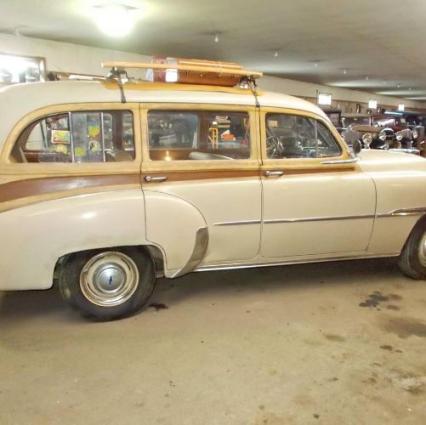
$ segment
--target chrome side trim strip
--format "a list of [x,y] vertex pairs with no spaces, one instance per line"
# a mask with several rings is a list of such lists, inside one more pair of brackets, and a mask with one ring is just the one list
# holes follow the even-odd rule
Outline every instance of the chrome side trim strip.
[[418,207],[416,208],[408,208],[395,210],[391,212],[387,213],[378,214],[377,217],[378,218],[394,217],[399,216],[414,216],[426,214],[426,207]]
[[[410,209],[402,209],[393,211],[389,213],[377,214],[379,215],[370,214],[347,216],[336,216],[314,217],[299,218],[279,219],[271,219],[263,221],[264,224],[290,223],[307,222],[336,221],[381,218],[399,216],[410,216],[426,214],[426,208],[412,208]],[[243,225],[258,224],[262,223],[261,220],[242,220],[240,221],[221,222],[213,224],[216,226],[230,226]]]
[[320,263],[338,261],[356,260],[363,259],[386,258],[397,257],[401,254],[398,251],[398,253],[362,255],[358,256],[342,256],[317,259],[292,260],[286,261],[266,263],[242,264],[228,264],[205,266],[199,267],[192,271],[197,272],[216,271],[225,270],[235,270],[249,268],[272,267],[276,266],[291,265],[305,264],[312,263]]
[[283,219],[274,219],[264,220],[265,224],[289,223],[310,222],[332,221],[353,220],[366,219],[381,218],[401,216],[413,216],[426,214],[426,207],[422,207],[420,208],[412,208],[400,209],[392,211],[388,213],[376,214],[378,215],[371,214],[348,216],[336,216],[297,218]]
[[241,225],[260,224],[261,222],[261,220],[243,220],[239,221],[235,221],[223,222],[215,223],[214,226],[230,226]]
[[272,219],[263,221],[266,224],[287,223],[310,222],[333,221],[351,220],[364,219],[371,219],[375,218],[375,214],[370,214],[366,215],[344,216],[317,217],[313,217],[290,219]]
[[195,242],[193,251],[191,257],[183,268],[179,270],[171,276],[173,278],[182,276],[192,271],[197,267],[204,257],[206,253],[208,246],[209,239],[208,228],[204,227],[198,229],[195,237]]
[[426,207],[421,207],[419,208],[411,208],[399,209],[392,212],[392,215],[397,216],[409,216],[426,214]]
[[360,158],[356,157],[355,158],[345,159],[344,160],[340,159],[334,159],[321,161],[321,164],[325,165],[342,164],[353,164],[358,162]]

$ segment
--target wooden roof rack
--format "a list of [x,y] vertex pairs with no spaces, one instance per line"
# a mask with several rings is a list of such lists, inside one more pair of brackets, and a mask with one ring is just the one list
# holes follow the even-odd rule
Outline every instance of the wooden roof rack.
[[239,65],[234,63],[187,59],[174,59],[173,62],[167,61],[147,63],[114,61],[101,63],[103,68],[110,68],[119,73],[124,72],[129,69],[143,69],[147,70],[152,69],[154,76],[153,81],[166,81],[166,74],[168,70],[176,70],[178,75],[176,83],[199,84],[225,86],[234,86],[238,84],[243,80],[253,81],[263,75],[261,72],[251,71],[245,69]]

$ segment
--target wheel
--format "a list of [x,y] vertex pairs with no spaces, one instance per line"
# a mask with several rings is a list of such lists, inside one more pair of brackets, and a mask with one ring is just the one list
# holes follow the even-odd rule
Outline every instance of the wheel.
[[131,247],[117,249],[90,251],[73,254],[64,262],[59,274],[58,284],[61,295],[72,307],[79,310],[84,316],[102,320],[111,320],[130,315],[140,309],[149,299],[154,289],[155,277],[154,265],[150,256],[143,250]]
[[408,239],[406,243],[399,259],[399,267],[404,274],[414,279],[426,279],[426,218],[415,227],[415,228]]

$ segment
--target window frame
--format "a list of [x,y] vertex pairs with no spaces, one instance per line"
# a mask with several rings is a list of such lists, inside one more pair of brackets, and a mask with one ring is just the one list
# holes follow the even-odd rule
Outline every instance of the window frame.
[[[254,106],[230,104],[208,104],[186,103],[143,103],[141,107],[142,145],[142,165],[143,171],[148,171],[159,172],[165,170],[182,171],[195,169],[200,170],[249,169],[258,169],[260,164],[260,147],[258,121],[258,112]],[[216,112],[239,112],[248,114],[250,123],[250,157],[245,159],[221,160],[222,159],[208,160],[174,160],[170,161],[154,160],[150,159],[149,144],[148,111],[180,111],[195,112],[199,111]]]
[[[63,104],[53,105],[36,110],[22,117],[12,130],[5,142],[0,158],[6,173],[33,174],[37,173],[50,174],[60,174],[65,172],[71,174],[79,174],[89,172],[99,173],[102,172],[116,172],[135,171],[140,169],[141,158],[142,154],[141,144],[139,103],[112,103],[91,103]],[[84,162],[80,163],[66,162],[43,162],[37,163],[17,162],[13,159],[12,152],[22,133],[32,124],[47,117],[55,115],[79,112],[107,112],[109,111],[129,111],[133,116],[133,128],[135,151],[135,159],[131,161],[113,162]]]
[[[352,155],[348,147],[334,126],[323,117],[311,112],[293,109],[269,107],[262,107],[260,115],[261,139],[261,154],[263,166],[267,169],[305,170],[315,169],[315,170],[339,168],[354,168],[356,164],[324,164],[323,162],[332,160],[341,161],[352,159]],[[330,132],[341,151],[340,155],[334,156],[315,158],[284,158],[280,159],[272,158],[268,158],[266,148],[266,139],[267,135],[266,128],[266,121],[267,115],[272,113],[274,114],[293,115],[314,119],[322,123]]]

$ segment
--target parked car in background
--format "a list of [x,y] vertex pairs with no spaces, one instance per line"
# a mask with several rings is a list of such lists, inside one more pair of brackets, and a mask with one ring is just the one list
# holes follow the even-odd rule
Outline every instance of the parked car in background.
[[[47,289],[57,285],[65,301],[85,315],[103,320],[118,318],[135,312],[147,303],[153,291],[157,275],[174,278],[193,272],[380,257],[395,257],[403,273],[415,279],[426,279],[426,161],[415,156],[364,149],[357,157],[352,153],[326,115],[311,103],[289,96],[256,90],[252,82],[259,74],[221,63],[218,70],[209,62],[203,72],[215,85],[198,85],[191,82],[191,66],[169,65],[184,73],[186,84],[125,82],[115,76],[105,81],[62,81],[13,86],[0,90],[0,232],[5,244],[0,256],[0,290],[24,290]],[[112,64],[116,71],[131,67],[144,68],[151,64]],[[195,77],[202,81],[197,61]],[[242,76],[246,78],[243,88],[237,86]],[[220,87],[222,75],[229,76]]]
[[356,139],[364,149],[371,149],[392,150],[398,152],[409,153],[419,155],[421,151],[415,145],[415,139],[419,137],[420,132],[415,129],[407,127],[400,127],[393,125],[395,121],[379,115],[363,114],[342,114],[342,122],[345,127],[342,134],[348,144],[352,145]]
[[370,114],[351,113],[342,115],[342,123],[344,128],[342,135],[348,143],[354,144],[352,143],[357,139],[361,144],[362,148],[367,149],[373,148],[374,149],[388,149],[388,143],[394,139],[394,132],[387,129],[380,128],[375,121],[376,117]]
[[422,152],[425,145],[425,132],[426,118],[418,114],[410,112],[400,112],[386,111],[382,119],[377,122],[379,126],[392,128],[397,135],[393,147],[401,149],[415,149],[418,153]]

